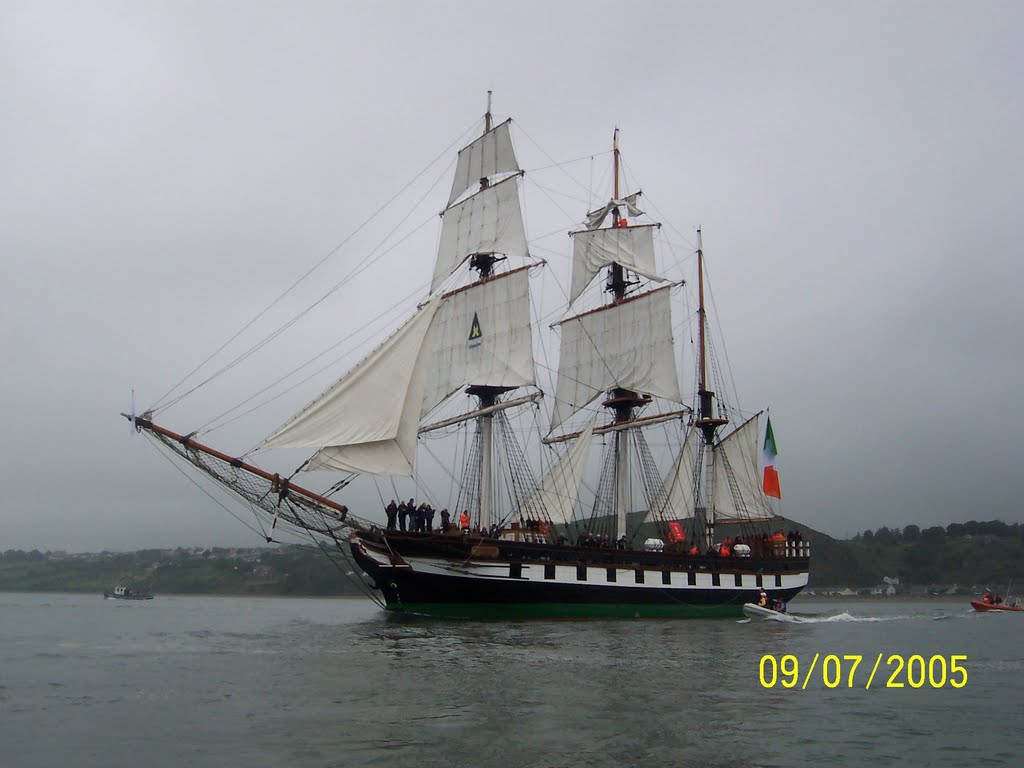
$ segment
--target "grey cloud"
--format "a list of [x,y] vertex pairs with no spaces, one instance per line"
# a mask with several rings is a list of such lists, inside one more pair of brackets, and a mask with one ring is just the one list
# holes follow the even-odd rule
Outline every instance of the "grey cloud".
[[[541,3],[479,8],[310,4],[108,3],[7,3],[0,10],[0,246],[0,337],[5,359],[0,547],[90,549],[249,541],[250,534],[128,432],[118,416],[135,386],[140,406],[158,396],[337,244],[480,115],[486,89],[495,89],[496,111],[516,117],[520,155],[533,168],[558,160],[605,152],[612,127],[621,126],[628,172],[685,237],[702,224],[716,300],[737,385],[747,409],[769,402],[776,423],[787,514],[840,536],[878,525],[942,524],[967,518],[1024,519],[1011,482],[1022,457],[1016,391],[1024,357],[1016,320],[1021,271],[1015,209],[1022,197],[1024,108],[1019,97],[1021,9],[1017,4],[700,5],[651,4],[631,15],[615,4]],[[427,279],[438,228],[430,223],[393,256],[391,267],[371,270],[325,307],[278,347],[168,412],[175,426],[191,430],[381,310],[378,281],[395,280],[403,295]],[[270,315],[264,331],[306,305],[353,267],[394,219],[347,248]],[[236,429],[214,434],[232,451],[244,451],[338,371],[332,371]],[[558,229],[563,217],[538,188],[526,184],[527,220],[532,236]],[[551,268],[565,271],[564,242],[553,238]],[[583,194],[557,172],[536,177]],[[583,203],[559,199],[568,214],[582,216]],[[586,184],[590,167],[572,170]],[[377,505],[373,491],[356,500]],[[596,159],[592,184],[604,173]]]

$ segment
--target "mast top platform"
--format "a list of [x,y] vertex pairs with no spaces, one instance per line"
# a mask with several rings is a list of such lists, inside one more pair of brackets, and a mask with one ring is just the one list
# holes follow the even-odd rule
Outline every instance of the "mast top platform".
[[518,387],[510,386],[471,385],[465,389],[466,394],[483,398],[492,398],[509,391],[516,389]]
[[729,419],[721,418],[708,417],[695,420],[694,425],[701,428],[708,427],[719,427],[729,423]]
[[634,408],[646,406],[652,402],[652,397],[649,395],[641,394],[628,390],[618,389],[613,391],[612,396],[602,402],[602,406],[610,408]]

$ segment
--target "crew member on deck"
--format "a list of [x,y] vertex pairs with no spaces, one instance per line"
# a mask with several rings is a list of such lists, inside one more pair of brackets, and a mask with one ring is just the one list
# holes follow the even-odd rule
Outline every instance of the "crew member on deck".
[[471,522],[470,516],[468,510],[464,510],[460,515],[459,522],[460,529],[465,533],[469,533]]
[[441,510],[440,514],[441,526],[441,530],[443,533],[447,533],[450,527],[450,514],[447,508]]
[[407,518],[409,513],[409,509],[405,501],[402,501],[398,508],[398,515],[400,530],[403,532],[407,530]]
[[772,556],[781,557],[785,556],[786,540],[786,535],[779,529],[770,538],[772,549]]
[[398,507],[394,499],[392,499],[386,508],[387,522],[387,530],[392,531],[396,529],[396,520],[398,513]]

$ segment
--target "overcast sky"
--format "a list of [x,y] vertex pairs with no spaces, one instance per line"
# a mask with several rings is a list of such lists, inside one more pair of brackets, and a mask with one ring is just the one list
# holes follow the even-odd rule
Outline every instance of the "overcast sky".
[[[770,404],[780,453],[785,514],[840,537],[868,528],[999,518],[1024,522],[1016,481],[1024,464],[1019,394],[1024,375],[1018,206],[1024,201],[1022,5],[1015,3],[611,3],[49,2],[0,0],[0,338],[3,348],[0,548],[87,550],[258,542],[250,532],[199,492],[118,418],[134,386],[140,409],[153,403],[438,157],[442,158],[406,192],[406,206],[353,239],[272,312],[263,331],[299,311],[355,267],[392,227],[412,235],[347,291],[340,291],[264,355],[164,412],[167,425],[188,433],[339,339],[428,283],[438,225],[419,214],[400,220],[421,197],[430,212],[444,207],[458,139],[483,115],[486,90],[494,89],[496,115],[515,117],[514,141],[528,179],[523,184],[528,234],[566,285],[569,228],[598,197],[612,128],[620,127],[626,167],[658,212],[671,251],[685,263],[700,223],[732,374],[747,411]],[[247,448],[302,404],[303,396],[281,401],[207,437],[232,453]],[[352,340],[348,354],[364,351],[378,325]]]

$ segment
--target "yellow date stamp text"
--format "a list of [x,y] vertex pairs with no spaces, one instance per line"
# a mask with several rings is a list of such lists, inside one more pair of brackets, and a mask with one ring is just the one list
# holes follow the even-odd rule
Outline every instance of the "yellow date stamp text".
[[858,654],[817,654],[807,663],[790,654],[779,657],[769,654],[761,657],[759,668],[760,683],[765,689],[779,687],[790,689],[798,687],[803,691],[813,679],[815,686],[819,681],[827,688],[863,688],[868,691],[872,686],[890,688],[964,688],[968,682],[967,655],[933,655],[928,657],[918,654],[908,656],[879,653],[875,659],[863,664],[865,656]]

